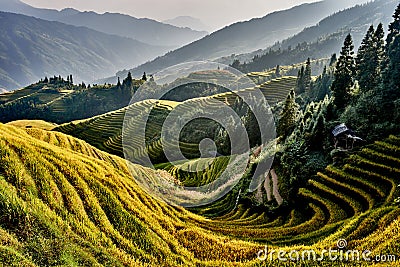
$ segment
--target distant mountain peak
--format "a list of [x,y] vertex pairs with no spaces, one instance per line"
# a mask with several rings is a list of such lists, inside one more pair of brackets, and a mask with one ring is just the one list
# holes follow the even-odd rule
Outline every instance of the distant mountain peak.
[[69,12],[74,11],[75,12],[79,12],[79,10],[72,8],[65,8],[60,11],[62,12]]
[[76,9],[72,8],[65,8],[60,11],[63,15],[74,15],[79,13],[80,11]]
[[128,38],[104,33],[84,27],[78,27],[54,21],[43,20],[30,16],[0,11],[0,24],[3,28],[0,32],[2,63],[0,67],[0,88],[14,89],[30,84],[45,76],[60,75],[64,77],[70,74],[74,75],[74,80],[78,82],[90,82],[95,79],[110,75],[119,69],[129,67],[132,63],[141,64],[167,51],[168,47],[153,46]]
[[[301,4],[285,10],[281,10],[270,13],[262,17],[234,23],[210,34],[201,39],[175,50],[171,51],[164,55],[142,65],[129,70],[132,74],[139,75],[145,71],[149,73],[155,73],[160,70],[184,62],[198,60],[215,60],[222,57],[230,57],[231,55],[244,54],[268,48],[281,41],[296,35],[306,28],[312,27],[325,18],[355,4],[363,4],[369,0],[325,0],[321,1]],[[122,76],[126,75],[126,71],[117,72],[117,75]],[[366,16],[367,24],[371,23]],[[396,0],[381,0],[384,1],[398,1]],[[115,76],[111,79],[115,80]]]
[[0,3],[24,3],[22,1],[18,0],[0,0]]
[[209,32],[211,28],[211,27],[202,22],[199,18],[184,15],[182,16],[178,16],[174,18],[162,21],[164,23],[179,27],[185,27],[198,31],[205,31]]
[[2,11],[25,15],[51,21],[58,21],[67,24],[80,27],[83,26],[108,34],[117,35],[121,37],[126,37],[155,46],[159,46],[168,47],[169,50],[182,46],[204,37],[208,33],[193,30],[188,28],[183,28],[165,24],[154,20],[143,18],[136,18],[129,15],[117,13],[108,13],[100,14],[93,11],[86,11],[82,12],[72,8],[67,8],[60,11],[53,9],[36,8],[24,3],[19,0],[0,0],[0,11]]

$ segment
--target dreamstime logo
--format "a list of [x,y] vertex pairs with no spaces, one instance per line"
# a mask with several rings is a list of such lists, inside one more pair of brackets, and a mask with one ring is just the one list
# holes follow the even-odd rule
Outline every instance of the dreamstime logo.
[[[192,99],[178,103],[159,101],[169,94],[174,93],[176,89],[195,84],[205,86],[223,88],[230,93],[234,92],[231,96],[235,101],[240,100],[253,114],[259,130],[262,147],[272,147],[276,136],[273,114],[263,94],[246,75],[228,66],[210,62],[191,62],[174,66],[157,73],[147,82],[140,87],[131,100],[125,114],[122,133],[122,140],[124,155],[131,173],[137,184],[150,194],[171,204],[187,207],[193,207],[207,204],[213,202],[228,193],[242,178],[248,165],[250,157],[250,146],[249,137],[243,119],[243,114],[238,114],[225,96],[221,99],[208,97]],[[197,119],[206,119],[217,123],[223,128],[230,145],[229,162],[221,174],[214,180],[208,184],[196,187],[186,187],[167,177],[160,172],[157,177],[137,173],[136,163],[149,167],[154,168],[152,161],[155,156],[155,151],[162,149],[163,154],[169,163],[179,168],[183,162],[188,160],[182,150],[180,135],[185,126]],[[254,191],[262,184],[265,174],[270,169],[273,159],[273,154],[258,164],[248,190]],[[216,141],[209,138],[205,138],[197,144],[201,157],[210,159],[208,166],[218,157]],[[168,115],[163,119],[160,136],[149,136],[149,119],[160,121],[160,117],[156,117],[158,109],[169,109]],[[194,171],[203,171],[207,166]],[[168,102],[175,107],[168,108]]]
[[343,249],[347,247],[348,243],[347,245],[347,240],[343,239],[339,239],[337,242],[337,246],[339,249]]
[[290,261],[294,262],[305,261],[333,261],[348,262],[358,262],[362,261],[371,262],[393,262],[397,261],[397,257],[394,255],[379,255],[373,256],[370,250],[359,251],[361,250],[345,250],[348,245],[347,240],[343,239],[339,239],[336,244],[336,248],[324,249],[318,252],[313,249],[298,251],[300,250],[295,250],[287,251],[285,250],[269,249],[267,245],[263,250],[258,251],[257,255],[257,259],[261,261],[274,261],[285,262]]

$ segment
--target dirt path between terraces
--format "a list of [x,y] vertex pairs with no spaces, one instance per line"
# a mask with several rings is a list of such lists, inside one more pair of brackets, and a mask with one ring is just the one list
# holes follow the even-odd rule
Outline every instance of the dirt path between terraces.
[[280,205],[283,203],[283,199],[280,194],[279,191],[278,177],[274,169],[271,169],[270,173],[271,173],[272,180],[273,184],[273,194],[279,206]]
[[270,201],[272,200],[271,189],[270,181],[270,177],[269,173],[267,173],[265,178],[264,185],[265,190],[267,194],[267,200]]

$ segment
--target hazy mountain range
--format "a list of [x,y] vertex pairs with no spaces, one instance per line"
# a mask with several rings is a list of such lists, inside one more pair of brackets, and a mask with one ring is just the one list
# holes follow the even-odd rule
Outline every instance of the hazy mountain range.
[[[200,60],[214,60],[221,57],[233,54],[241,54],[257,50],[261,48],[265,49],[280,41],[290,37],[302,31],[304,28],[312,26],[328,16],[341,9],[350,5],[350,3],[362,2],[364,1],[339,1],[328,0],[324,1],[300,5],[287,10],[274,12],[263,17],[233,24],[211,34],[201,39],[183,47],[168,53],[152,61],[130,70],[133,73],[137,75],[145,71],[153,74],[159,70],[182,62]],[[127,72],[118,72],[117,76],[125,76]]]
[[162,22],[179,27],[187,27],[194,30],[201,31],[205,31],[210,32],[212,28],[204,23],[200,19],[189,16],[179,16],[172,19],[165,20]]
[[[297,6],[287,10],[274,12],[263,17],[233,24],[201,38],[207,32],[195,31],[187,27],[178,27],[148,19],[139,19],[126,15],[107,13],[83,12],[73,9],[55,10],[34,8],[18,0],[0,0],[1,5],[0,9],[36,17],[42,19],[8,13],[1,13],[2,27],[0,31],[0,88],[14,89],[28,84],[45,76],[74,74],[76,81],[116,82],[116,77],[126,77],[129,68],[134,76],[141,76],[143,72],[154,73],[164,68],[187,61],[198,60],[216,60],[227,63],[239,54],[247,58],[268,48],[283,45],[277,42],[287,39],[285,46],[294,45],[305,40],[309,41],[321,38],[353,24],[351,27],[362,24],[367,25],[382,17],[376,9],[370,12],[378,12],[376,16],[366,13],[350,13],[344,16],[342,12],[333,14],[344,7],[363,1],[359,0],[348,1],[342,0],[337,1],[329,0]],[[186,17],[179,17],[168,22],[172,24],[187,25],[200,21]],[[117,75],[103,80],[102,77],[109,77],[118,70]],[[382,9],[382,13],[386,15],[386,11]],[[364,16],[360,20],[356,20],[360,16]],[[174,47],[180,47],[174,51]]]
[[83,12],[73,9],[56,10],[35,8],[17,0],[0,0],[0,11],[17,13],[21,15],[1,13],[0,44],[0,88],[5,88],[9,90],[25,86],[47,75],[64,75],[73,74],[80,81],[91,82],[96,79],[109,76],[119,70],[134,67],[176,48],[200,38],[207,32],[194,31],[188,28],[182,28],[147,19],[139,19],[126,15],[106,13]]
[[208,33],[196,31],[191,29],[178,27],[166,24],[153,20],[145,18],[136,18],[131,16],[115,13],[108,13],[100,14],[93,12],[83,12],[70,8],[60,11],[49,9],[41,9],[30,6],[18,0],[0,0],[1,5],[0,10],[10,12],[32,16],[46,20],[57,21],[76,26],[84,26],[104,33],[113,34],[125,37],[129,37],[142,42],[159,46],[166,46],[172,48],[176,48],[193,41],[199,39]]
[[100,77],[108,76],[117,70],[142,63],[164,51],[165,47],[158,47],[150,45],[128,38],[103,33],[86,28],[72,26],[57,22],[52,22],[22,15],[10,13],[0,12],[0,88],[14,89],[24,86],[47,76],[60,75],[66,76],[72,73],[75,78],[75,82],[90,81]]
[[266,53],[271,49],[285,51],[293,49],[301,43],[302,49],[302,55],[295,58],[288,56],[289,52],[283,52],[279,58],[276,58],[276,62],[264,62],[265,68],[273,67],[277,64],[290,64],[304,62],[308,57],[313,58],[319,58],[328,57],[333,53],[338,53],[348,32],[352,34],[353,40],[357,49],[370,25],[374,24],[375,28],[380,22],[387,26],[392,20],[392,12],[398,3],[398,0],[376,0],[376,1],[346,9],[331,15],[322,20],[314,26],[306,28],[299,33],[268,48],[248,53],[225,57],[219,59],[216,61],[226,64],[230,64],[236,59],[242,62],[249,62],[257,55],[262,55]]

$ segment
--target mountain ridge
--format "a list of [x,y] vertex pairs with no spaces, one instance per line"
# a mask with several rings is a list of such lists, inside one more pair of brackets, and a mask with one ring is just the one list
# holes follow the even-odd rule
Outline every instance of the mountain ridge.
[[[260,62],[260,66],[255,68],[251,66],[248,71],[262,71],[261,64],[265,68],[271,68],[279,64],[286,64],[297,63],[305,61],[308,57],[313,58],[330,57],[333,53],[337,53],[342,45],[342,41],[348,33],[351,33],[354,41],[356,50],[361,42],[368,27],[372,24],[376,27],[380,22],[387,26],[391,20],[391,14],[396,5],[396,0],[378,0],[367,4],[358,5],[333,14],[322,20],[318,24],[306,28],[299,33],[278,43],[266,49],[259,50],[249,53],[219,58],[217,61],[223,64],[231,64],[235,60],[242,62],[247,62],[248,65],[254,65],[252,61],[256,58],[262,57],[272,51],[280,55],[275,56],[273,61],[270,57],[264,59],[264,62]],[[295,55],[296,60],[290,56],[295,50],[299,50],[298,52],[301,56]]]
[[133,64],[140,64],[166,50],[168,48],[152,46],[129,38],[106,34],[84,27],[78,27],[58,22],[52,22],[29,16],[5,12],[0,12],[0,19],[2,26],[0,30],[0,56],[0,88],[15,89],[34,82],[45,76],[61,75],[64,77],[71,74],[75,77],[77,81],[91,82],[98,77],[102,77],[109,74]]
[[187,27],[194,30],[201,31],[211,32],[211,27],[203,23],[203,21],[197,18],[189,16],[177,16],[177,17],[169,19],[162,21],[164,23],[179,27]]
[[[190,44],[170,52],[140,66],[129,70],[136,75],[145,71],[149,73],[154,73],[161,69],[187,61],[208,60],[214,60],[221,57],[237,53],[252,52],[260,48],[265,48],[271,46],[277,42],[290,37],[304,29],[305,27],[314,25],[339,9],[337,1],[331,1],[330,0],[304,4],[285,10],[272,12],[261,18],[254,18],[248,21],[234,23],[208,35],[201,39]],[[127,71],[120,71],[115,76],[125,76]],[[348,5],[345,1],[339,1],[341,6]],[[308,14],[315,14],[312,19]]]
[[36,8],[17,0],[10,1],[6,0],[2,0],[0,10],[15,13],[32,16],[46,20],[56,21],[75,26],[84,26],[104,33],[117,35],[130,38],[152,45],[172,47],[176,48],[205,36],[206,32],[200,32],[189,29],[181,28],[159,22],[155,20],[144,18],[137,18],[129,15],[117,13],[112,13],[108,12],[101,14],[91,11],[84,11],[82,12],[72,8],[67,8],[60,11],[53,9],[48,9]]

